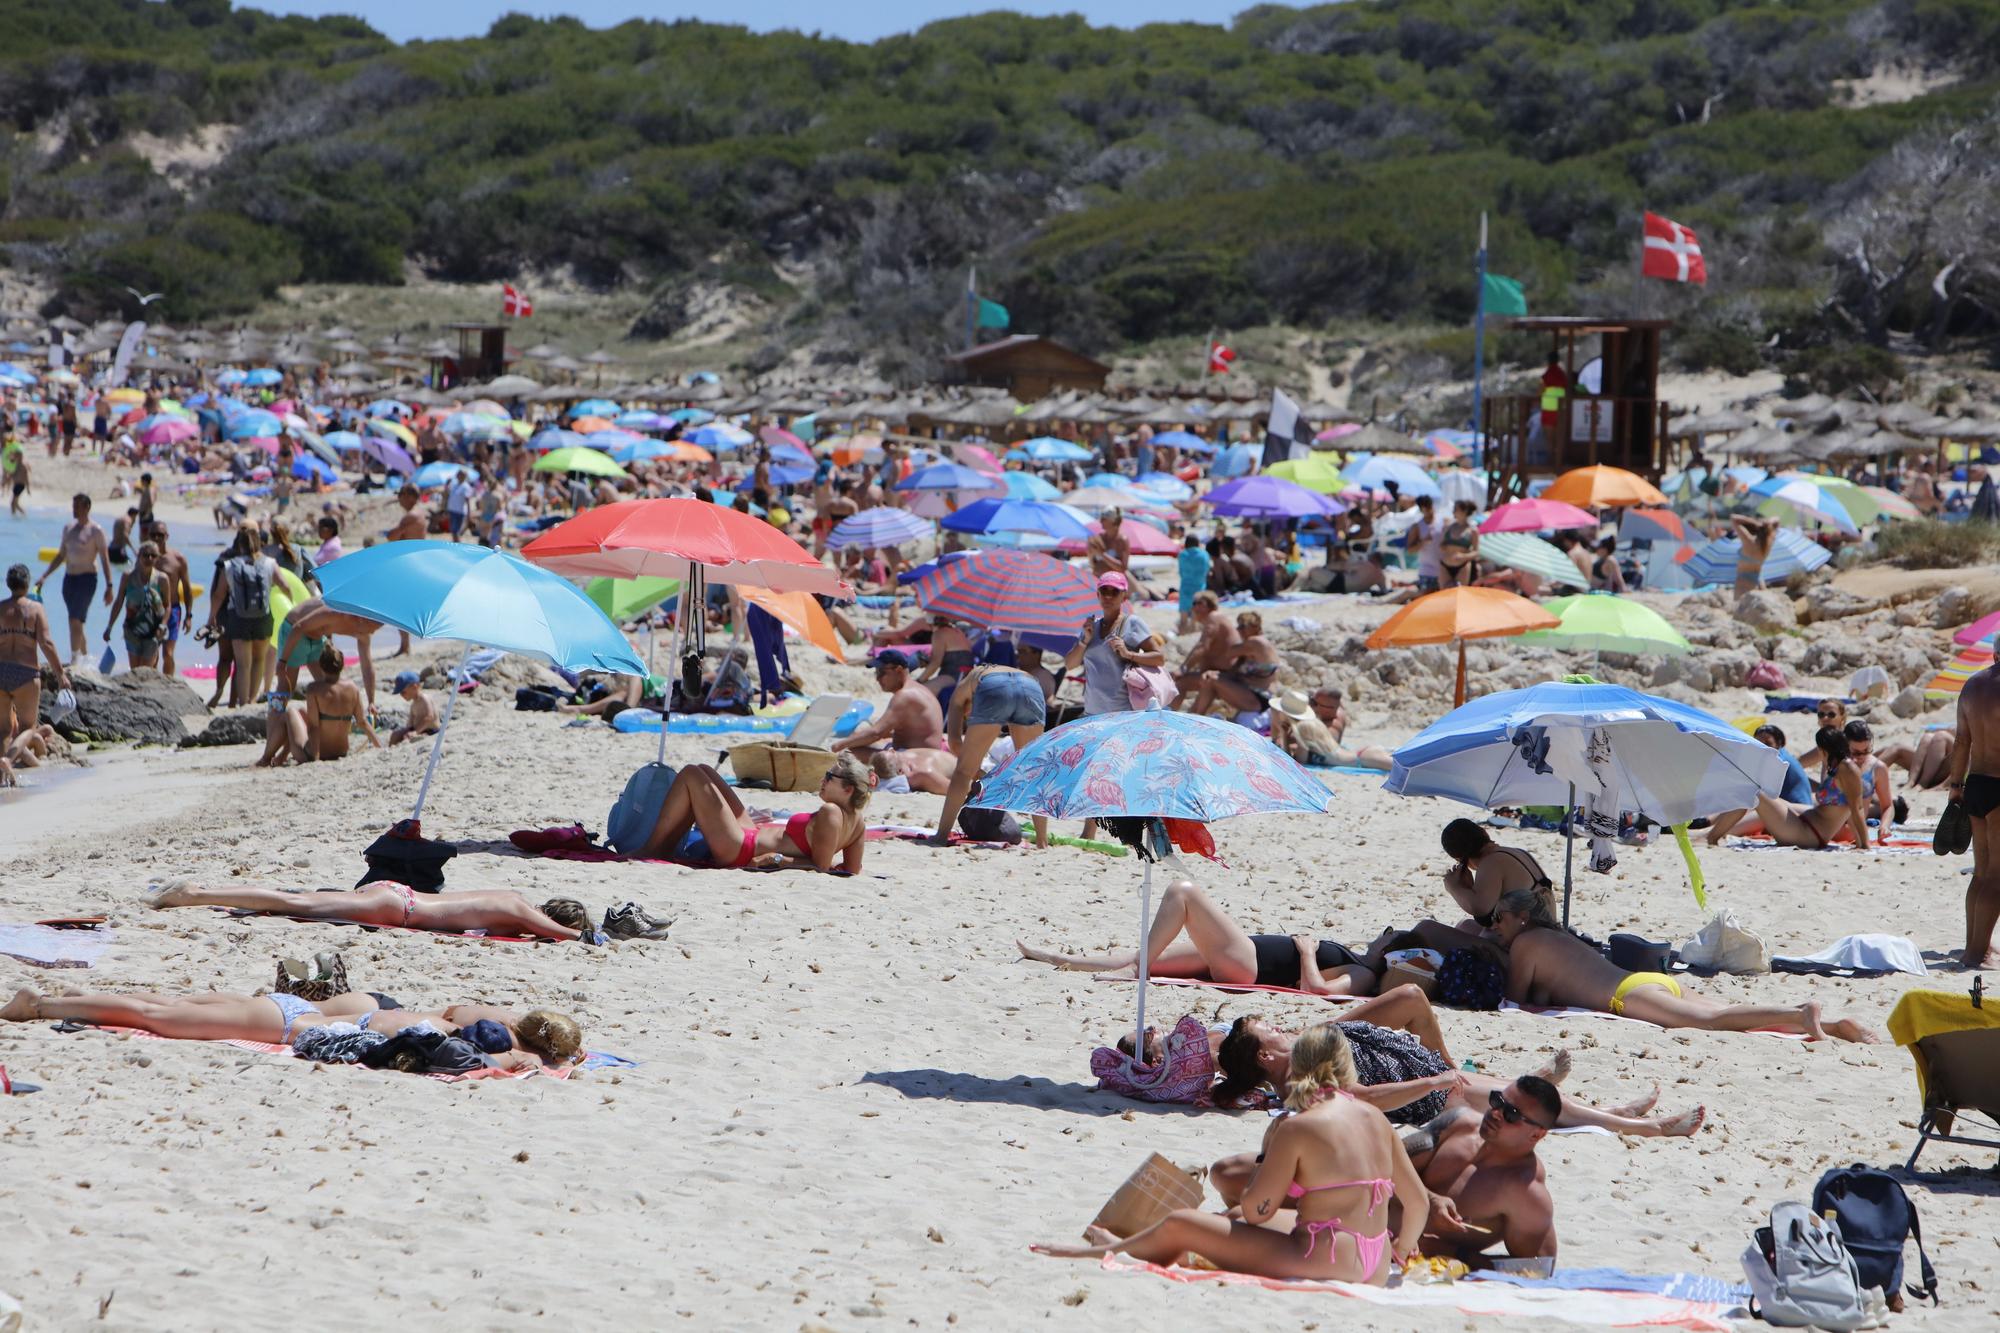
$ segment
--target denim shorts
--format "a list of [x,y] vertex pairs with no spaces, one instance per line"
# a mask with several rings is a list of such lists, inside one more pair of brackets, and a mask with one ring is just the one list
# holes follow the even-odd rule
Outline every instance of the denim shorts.
[[969,725],[1007,725],[1042,726],[1046,724],[1046,702],[1040,685],[1031,677],[1019,672],[1007,671],[986,675],[977,682],[967,719]]

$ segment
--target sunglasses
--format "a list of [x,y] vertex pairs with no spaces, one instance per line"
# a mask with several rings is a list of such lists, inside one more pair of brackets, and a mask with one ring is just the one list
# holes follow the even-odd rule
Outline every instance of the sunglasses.
[[1494,1089],[1489,1092],[1489,1102],[1492,1109],[1500,1114],[1505,1122],[1511,1125],[1525,1123],[1546,1131],[1550,1128],[1531,1118],[1524,1111],[1506,1100],[1500,1090]]

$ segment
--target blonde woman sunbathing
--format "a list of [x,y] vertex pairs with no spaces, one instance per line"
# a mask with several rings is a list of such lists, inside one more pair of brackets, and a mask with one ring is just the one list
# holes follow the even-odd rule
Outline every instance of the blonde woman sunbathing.
[[549,1010],[518,1011],[473,1005],[454,1005],[432,1014],[382,1007],[377,996],[349,993],[314,1003],[281,992],[263,996],[215,993],[181,996],[156,993],[102,994],[50,997],[24,987],[0,1011],[0,1021],[25,1022],[53,1019],[136,1029],[166,1038],[212,1041],[243,1040],[290,1046],[304,1032],[340,1021],[389,1036],[421,1022],[444,1031],[453,1031],[486,1018],[505,1027],[516,1049],[492,1057],[499,1068],[514,1069],[573,1063],[581,1054],[581,1030],[571,1017]]
[[[176,880],[145,900],[156,909],[208,906],[316,920],[375,926],[398,926],[449,933],[483,932],[564,941],[578,939],[589,922],[580,909],[560,912],[577,924],[565,924],[510,890],[464,891],[428,894],[391,881],[379,881],[351,891],[309,893],[245,886],[206,887],[189,880]],[[543,907],[564,907],[571,900],[553,900]]]
[[[1262,1161],[1240,1197],[1241,1222],[1195,1209],[1181,1209],[1126,1240],[1094,1225],[1086,1231],[1087,1246],[1035,1246],[1036,1251],[1058,1257],[1095,1258],[1116,1251],[1153,1263],[1178,1264],[1192,1251],[1224,1270],[1274,1278],[1310,1278],[1381,1284],[1405,1256],[1414,1253],[1430,1210],[1429,1194],[1384,1113],[1353,1096],[1358,1080],[1348,1041],[1337,1026],[1328,1022],[1311,1028],[1294,1043],[1285,1104],[1294,1114],[1273,1123],[1265,1135]],[[1288,1233],[1267,1227],[1281,1208],[1296,1208],[1297,1222]],[[1400,1223],[1392,1235],[1390,1200],[1400,1203]]]

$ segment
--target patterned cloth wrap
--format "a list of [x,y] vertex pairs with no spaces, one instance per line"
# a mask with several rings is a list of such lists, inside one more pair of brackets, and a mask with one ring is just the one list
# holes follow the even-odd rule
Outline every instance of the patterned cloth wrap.
[[1093,1049],[1090,1059],[1091,1072],[1097,1077],[1099,1089],[1150,1102],[1192,1104],[1206,1099],[1217,1070],[1209,1048],[1206,1027],[1195,1015],[1183,1016],[1166,1039],[1166,1058],[1163,1069],[1137,1063],[1113,1046]]

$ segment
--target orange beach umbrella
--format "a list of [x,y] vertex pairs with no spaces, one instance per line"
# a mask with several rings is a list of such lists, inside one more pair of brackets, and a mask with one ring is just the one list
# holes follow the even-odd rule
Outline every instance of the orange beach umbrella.
[[1540,498],[1565,502],[1584,508],[1642,505],[1666,507],[1670,503],[1665,495],[1639,475],[1626,470],[1607,466],[1592,466],[1572,470],[1561,475],[1543,492]]
[[1464,705],[1466,695],[1466,658],[1464,645],[1466,640],[1517,635],[1531,630],[1557,628],[1562,623],[1558,617],[1528,599],[1495,588],[1455,587],[1428,594],[1405,605],[1366,639],[1366,647],[1377,649],[1457,642],[1459,649],[1454,706]]
[[847,661],[841,640],[833,628],[824,609],[811,594],[803,592],[784,592],[753,586],[743,586],[738,589],[745,601],[755,604],[800,634],[810,643],[826,652],[835,661],[843,664]]

